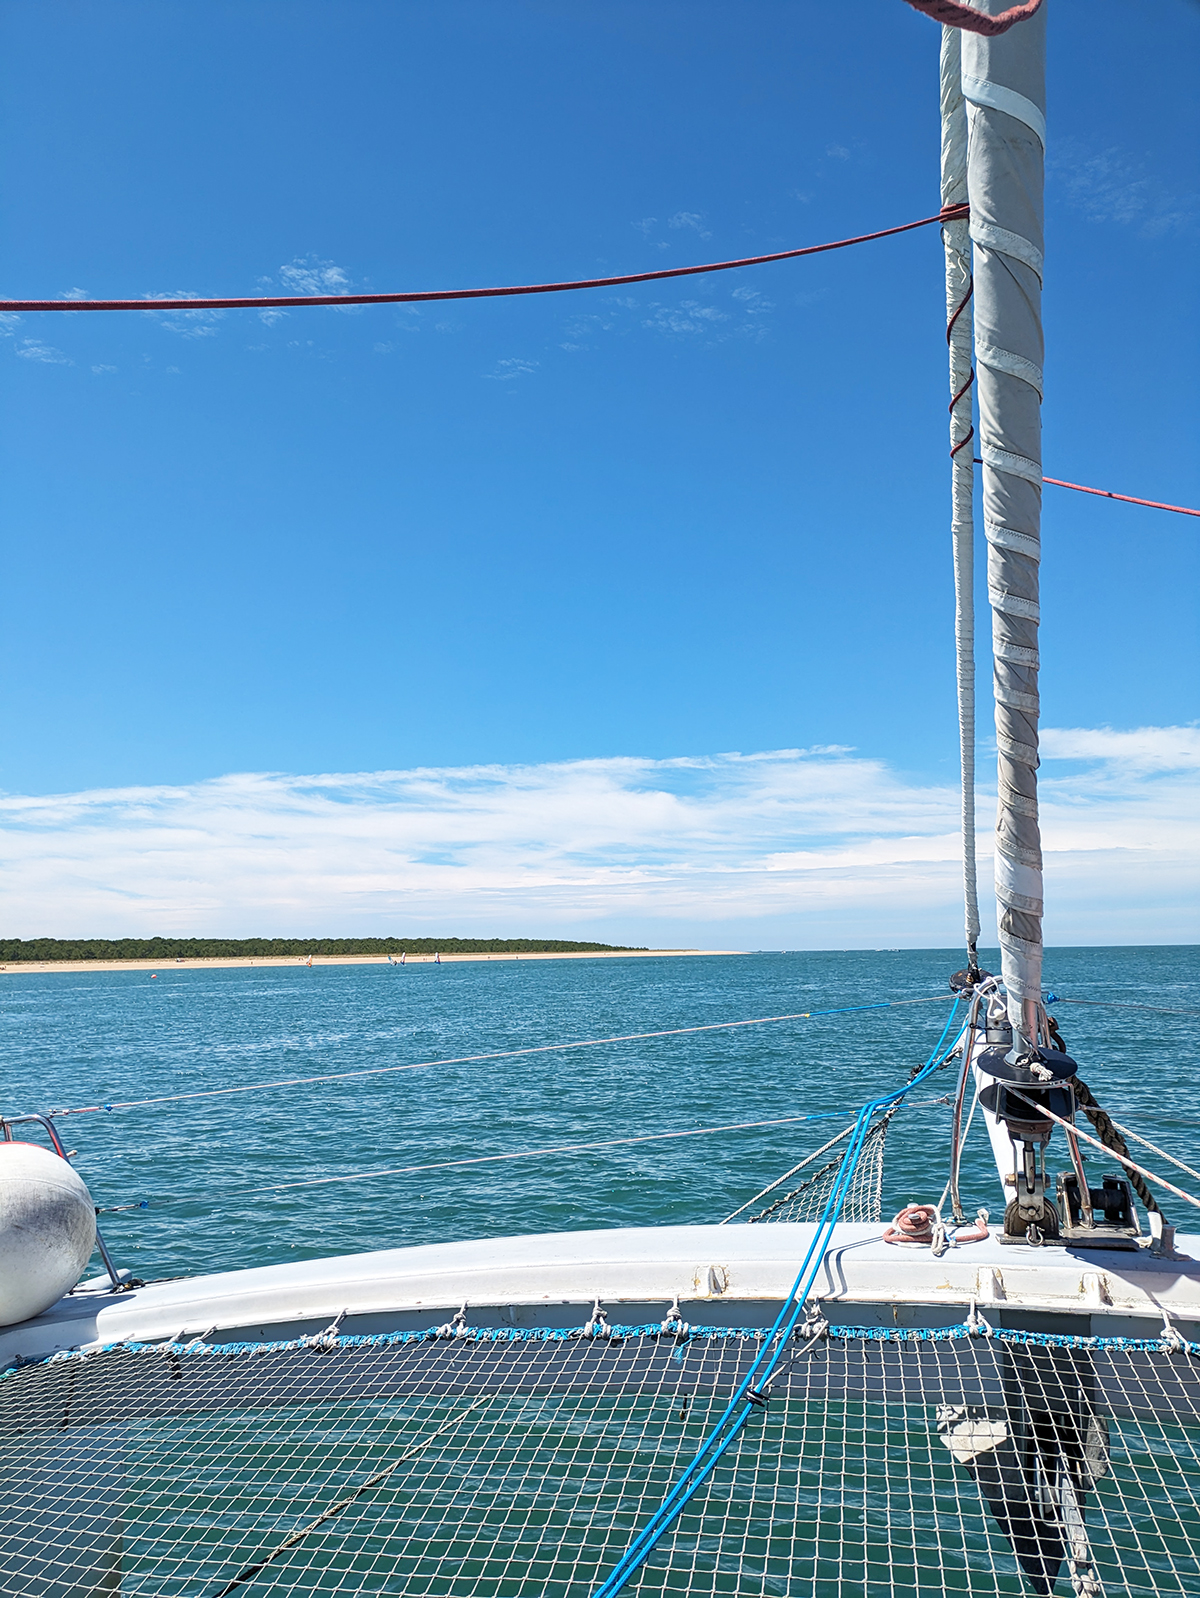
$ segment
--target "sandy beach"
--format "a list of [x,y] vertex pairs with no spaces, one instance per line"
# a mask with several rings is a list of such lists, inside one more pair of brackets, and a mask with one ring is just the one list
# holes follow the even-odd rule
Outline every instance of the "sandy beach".
[[[295,956],[142,960],[23,962],[0,966],[0,974],[142,971],[154,973],[174,969],[228,969],[258,967],[310,967],[400,963],[398,959],[390,962],[387,955],[354,955],[328,956]],[[653,950],[445,954],[440,956],[440,964],[522,960],[528,961],[559,960],[637,959],[672,957],[729,956],[747,951],[684,949],[657,949]],[[439,963],[437,954],[405,955],[404,965]]]

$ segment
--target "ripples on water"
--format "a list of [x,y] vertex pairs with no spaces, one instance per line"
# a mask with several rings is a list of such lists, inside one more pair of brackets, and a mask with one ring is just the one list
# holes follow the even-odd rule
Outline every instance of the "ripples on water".
[[[150,1200],[150,1208],[104,1217],[105,1235],[118,1259],[148,1279],[433,1241],[546,1230],[718,1221],[838,1129],[826,1121],[263,1194],[239,1191],[270,1184],[660,1131],[848,1109],[903,1082],[935,1045],[949,1005],[926,1005],[424,1070],[66,1119],[60,1128],[100,1206]],[[861,951],[716,957],[208,970],[166,965],[151,973],[8,974],[2,991],[7,1113],[132,1099],[626,1033],[941,993],[962,956],[952,951]],[[1192,1164],[1200,1157],[1200,1115],[1191,1078],[1197,1018],[1063,1005],[1056,1012],[1081,1074],[1108,1110]],[[1050,950],[1046,980],[1061,996],[1200,1009],[1200,949],[1158,948]],[[945,1181],[950,1109],[940,1104],[898,1115],[889,1138],[884,1207],[936,1199]],[[964,1167],[963,1200],[998,1210],[1001,1196],[981,1125],[975,1128]],[[913,1094],[925,1101],[954,1089],[949,1069]],[[1197,1227],[1178,1201],[1163,1206],[1188,1231]]]

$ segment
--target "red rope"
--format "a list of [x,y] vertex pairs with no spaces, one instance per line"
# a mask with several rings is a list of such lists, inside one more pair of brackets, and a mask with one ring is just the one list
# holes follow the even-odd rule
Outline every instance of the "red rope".
[[195,299],[79,300],[0,300],[1,312],[138,310],[143,311],[298,307],[316,305],[362,305],[457,300],[548,293],[633,284],[717,272],[813,255],[897,235],[920,227],[964,218],[970,213],[965,203],[945,208],[936,215],[864,235],[776,253],[713,263],[596,279],[489,288],[380,294]]
[[988,14],[958,0],[906,0],[909,4],[926,15],[943,24],[988,36],[995,36],[1005,32],[1016,23],[1032,17],[1040,7],[1042,0],[1028,0],[994,16]]
[[[1200,509],[1189,508],[1127,495],[1051,478],[1043,477],[1042,482],[1102,497],[1182,514],[1200,517]],[[975,457],[974,464],[984,464],[981,458]]]
[[1102,497],[1182,514],[1200,517],[1200,509],[1196,509],[1163,503],[1068,482],[1044,477],[1043,482]]

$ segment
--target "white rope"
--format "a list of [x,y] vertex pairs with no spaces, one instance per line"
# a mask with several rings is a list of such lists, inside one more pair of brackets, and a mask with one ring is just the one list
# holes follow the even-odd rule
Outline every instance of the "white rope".
[[1144,1168],[1128,1157],[1120,1154],[1106,1145],[1019,1091],[1011,1084],[1005,1083],[1005,1091],[1037,1110],[1038,1117],[1044,1117],[1063,1127],[1077,1138],[1098,1148],[1108,1157],[1117,1161],[1150,1181],[1156,1182],[1195,1208],[1200,1209],[1200,1200],[1174,1185],[1166,1179]]
[[1200,1173],[1177,1158],[1168,1153],[1138,1134],[1114,1121],[1109,1117],[1112,1125],[1123,1137],[1134,1141],[1175,1166],[1200,1182]]
[[[231,1190],[219,1198],[254,1195],[301,1188],[344,1183],[396,1175],[416,1174],[547,1156],[555,1156],[662,1141],[797,1124],[857,1115],[857,1109],[804,1114],[748,1123],[739,1123],[638,1135],[586,1143],[562,1145],[397,1168],[374,1169],[363,1172],[271,1184],[267,1186]],[[124,1205],[102,1207],[98,1213],[112,1213],[149,1207],[150,1200]],[[189,1204],[200,1200],[174,1195],[156,1197],[152,1202],[157,1206],[174,1203]],[[948,1100],[941,1098],[896,1106],[905,1109],[920,1109],[945,1104]],[[850,1126],[828,1145],[827,1149],[854,1129]],[[817,1156],[813,1155],[801,1164],[807,1164]]]
[[157,1106],[163,1104],[355,1079],[442,1066],[492,1061],[634,1041],[640,1041],[843,1014],[882,1010],[929,1002],[946,1002],[955,998],[953,992],[919,998],[751,1019],[535,1046],[420,1062],[241,1085],[70,1109],[57,1109],[47,1113],[52,1117]]
[[850,1135],[854,1128],[850,1125],[758,1193],[745,1204],[725,1218],[719,1225],[727,1224],[750,1208],[793,1176],[816,1160]]

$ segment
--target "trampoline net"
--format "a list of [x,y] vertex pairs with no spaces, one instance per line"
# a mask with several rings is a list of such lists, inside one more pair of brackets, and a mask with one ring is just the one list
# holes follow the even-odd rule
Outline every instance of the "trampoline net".
[[[840,1149],[812,1172],[806,1168],[818,1158],[811,1156],[761,1193],[744,1208],[752,1213],[738,1212],[738,1218],[747,1224],[816,1221],[821,1219],[842,1167],[845,1149]],[[858,1158],[852,1169],[839,1219],[845,1222],[873,1223],[882,1220],[882,1190],[885,1144],[891,1117],[887,1114],[867,1132]],[[755,1210],[754,1205],[761,1199],[769,1200],[763,1208]],[[849,1137],[852,1129],[848,1128],[843,1137]]]
[[[12,1598],[75,1598],[103,1592],[141,1598],[281,1598],[284,1594],[588,1595],[661,1501],[761,1347],[760,1333],[640,1327],[606,1335],[478,1331],[249,1347],[123,1347],[16,1370],[0,1382],[0,1460],[5,1506],[0,1551],[4,1593]],[[1200,1593],[1200,1378],[1187,1349],[999,1334],[843,1332],[789,1344],[762,1410],[630,1586],[641,1593],[858,1595],[1080,1593],[1155,1597]]]

